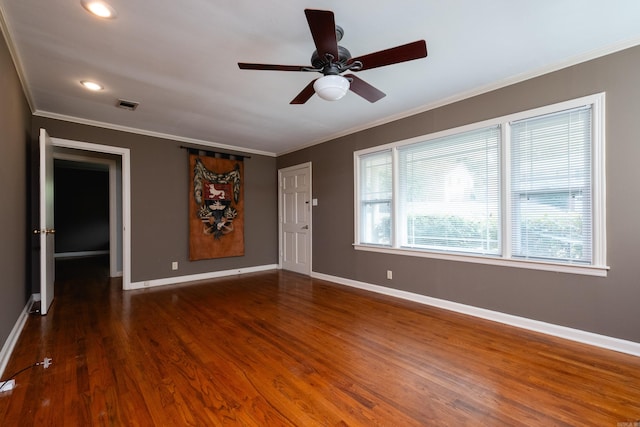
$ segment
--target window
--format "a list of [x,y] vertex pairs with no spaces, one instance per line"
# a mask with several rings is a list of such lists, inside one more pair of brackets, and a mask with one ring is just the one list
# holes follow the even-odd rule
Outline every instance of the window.
[[361,204],[362,216],[360,238],[362,243],[390,245],[391,235],[392,169],[392,154],[390,150],[363,155],[360,160]]
[[356,184],[356,249],[381,251],[422,256],[599,275],[606,275],[604,219],[604,143],[602,122],[604,95],[600,94],[434,134],[355,152]]
[[407,145],[397,149],[399,182],[398,238],[400,247],[452,251],[499,254],[500,244],[498,238],[499,214],[499,155],[500,127],[493,126]]
[[589,264],[592,262],[591,249],[592,240],[591,233],[591,106],[586,106],[511,123],[511,163],[512,246],[513,256],[517,257]]

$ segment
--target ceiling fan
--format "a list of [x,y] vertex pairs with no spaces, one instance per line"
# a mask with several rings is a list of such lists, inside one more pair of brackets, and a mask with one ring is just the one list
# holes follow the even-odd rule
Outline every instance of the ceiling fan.
[[311,66],[261,64],[249,63],[238,63],[239,69],[256,70],[287,71],[320,72],[323,76],[311,81],[289,104],[305,104],[316,92],[322,99],[335,100],[342,98],[349,89],[372,103],[384,97],[384,93],[353,74],[340,75],[347,71],[356,72],[426,57],[427,55],[426,42],[421,40],[353,58],[348,50],[338,44],[344,33],[341,27],[336,26],[333,12],[322,10],[305,9],[305,13],[316,48],[311,57]]

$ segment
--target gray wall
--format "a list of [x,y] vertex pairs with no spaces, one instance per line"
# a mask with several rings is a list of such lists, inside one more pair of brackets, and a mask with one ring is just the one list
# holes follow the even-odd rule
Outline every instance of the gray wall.
[[[639,168],[636,164],[640,158],[640,46],[604,57],[377,127],[279,157],[278,169],[311,160],[313,167],[313,196],[320,200],[313,213],[313,271],[340,277],[393,288],[623,339],[640,342],[640,227]],[[606,92],[607,243],[608,263],[611,268],[607,278],[603,278],[496,266],[357,251],[353,249],[353,151],[447,129],[600,92]],[[393,270],[393,281],[386,280],[387,269]],[[434,82],[425,82],[426,91]],[[337,212],[343,220],[336,221]]]
[[[241,257],[225,258],[190,262],[188,240],[188,195],[189,177],[187,152],[179,147],[185,143],[35,116],[33,120],[33,135],[37,135],[38,128],[45,128],[51,137],[129,148],[131,155],[131,243],[132,281],[134,282],[219,271],[238,268],[277,264],[278,260],[277,217],[277,181],[276,158],[252,154],[245,162],[245,255]],[[171,271],[171,261],[179,261],[179,270]],[[34,292],[37,285],[34,280]]]
[[27,301],[30,294],[28,271],[28,241],[30,233],[28,221],[28,165],[31,113],[4,38],[0,34],[0,225],[1,229],[0,250],[0,347],[4,344]]

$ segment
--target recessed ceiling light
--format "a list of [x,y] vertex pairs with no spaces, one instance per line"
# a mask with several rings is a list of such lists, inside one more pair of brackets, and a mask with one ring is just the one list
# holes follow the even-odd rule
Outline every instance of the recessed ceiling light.
[[104,89],[104,87],[98,83],[92,81],[84,80],[80,82],[84,88],[94,91],[99,91]]
[[96,16],[103,18],[116,18],[116,11],[107,2],[100,0],[81,0],[82,6],[89,12]]

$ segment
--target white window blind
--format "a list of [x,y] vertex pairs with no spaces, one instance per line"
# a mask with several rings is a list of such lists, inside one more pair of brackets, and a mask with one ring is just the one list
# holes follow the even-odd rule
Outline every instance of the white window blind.
[[592,110],[590,106],[578,108],[518,121],[511,122],[511,231],[512,257],[590,264],[592,260],[592,229],[591,156]]
[[399,195],[398,204],[399,208],[398,223],[399,244],[403,247],[482,254],[498,254],[500,250],[500,183],[499,179],[500,153],[500,126],[493,126],[417,143],[398,148]]
[[360,219],[360,240],[364,243],[380,245],[391,245],[392,214],[392,191],[393,187],[392,166],[392,150],[387,150],[366,155],[360,156],[359,162],[360,178]]

